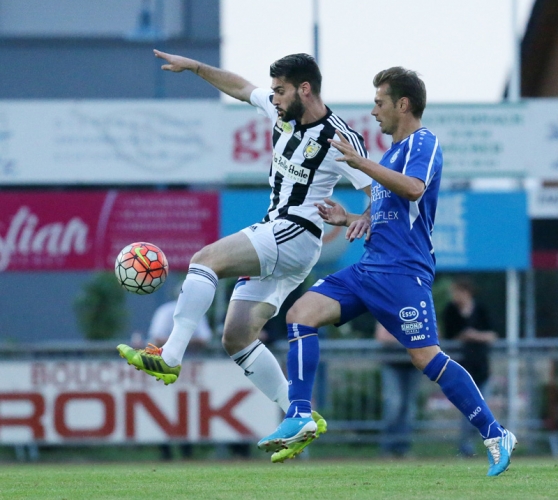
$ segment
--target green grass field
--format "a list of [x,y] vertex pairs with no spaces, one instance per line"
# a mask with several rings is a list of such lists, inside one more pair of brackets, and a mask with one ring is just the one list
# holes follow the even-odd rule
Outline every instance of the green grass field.
[[83,499],[243,499],[320,499],[436,499],[506,499],[558,499],[558,460],[521,458],[514,460],[509,471],[496,478],[487,478],[485,460],[480,458],[469,460],[407,460],[403,461],[379,460],[308,461],[296,460],[276,465],[253,461],[208,463],[204,462],[117,464],[96,463],[75,465],[62,464],[3,465],[0,469],[0,499],[78,500]]

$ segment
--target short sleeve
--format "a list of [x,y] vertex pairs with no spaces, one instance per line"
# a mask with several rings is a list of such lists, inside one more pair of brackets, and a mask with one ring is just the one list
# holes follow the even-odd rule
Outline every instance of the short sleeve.
[[437,152],[439,147],[437,138],[427,130],[420,130],[413,134],[409,144],[409,148],[407,152],[407,156],[404,168],[402,173],[422,180],[428,185],[431,179],[435,174],[439,164],[435,161]]
[[254,106],[258,108],[258,113],[268,117],[273,121],[276,121],[278,116],[277,111],[275,107],[271,101],[273,92],[269,89],[259,88],[255,88],[252,92],[250,98],[250,103]]
[[345,178],[351,182],[355,189],[363,189],[371,185],[372,181],[371,177],[359,170],[351,167],[344,162],[337,162],[340,172]]

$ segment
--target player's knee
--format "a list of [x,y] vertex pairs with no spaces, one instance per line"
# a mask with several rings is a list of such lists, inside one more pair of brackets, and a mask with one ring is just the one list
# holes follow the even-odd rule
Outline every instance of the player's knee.
[[407,350],[411,358],[411,361],[415,367],[421,371],[423,371],[430,362],[435,358],[437,354],[441,352],[439,346],[431,346],[420,348],[412,348]]
[[260,332],[260,330],[254,328],[239,334],[239,330],[233,327],[225,328],[221,340],[224,350],[231,356],[246,348],[257,339]]
[[442,351],[439,351],[422,369],[424,374],[429,377],[431,381],[437,382],[440,378],[451,358]]
[[234,354],[243,348],[238,341],[238,339],[232,334],[230,330],[224,329],[221,341],[224,349],[230,356]]
[[309,319],[308,311],[304,307],[299,304],[299,302],[295,302],[295,304],[288,309],[286,316],[286,323],[295,323],[304,324],[310,326],[315,326],[308,324]]
[[221,338],[221,343],[225,351],[228,353],[229,341],[228,337],[223,333],[222,337]]
[[210,257],[211,253],[208,246],[206,246],[196,252],[195,252],[190,261],[192,263],[203,265],[207,266],[210,260]]
[[222,339],[222,345],[226,353],[230,356],[231,356],[242,350],[245,346],[242,344],[238,342],[233,338],[223,336]]
[[191,264],[196,264],[201,265],[207,267],[211,269],[216,273],[219,278],[221,278],[222,264],[223,260],[216,248],[212,248],[212,245],[207,245],[209,246],[204,247],[195,253],[192,257],[190,261]]
[[287,323],[296,323],[312,327],[318,328],[326,325],[338,323],[340,318],[340,306],[338,302],[316,293],[309,292],[302,297],[288,310],[286,318]]
[[297,323],[303,325],[317,328],[323,325],[321,321],[318,312],[307,306],[302,302],[296,302],[288,311],[286,317],[286,322],[289,324]]

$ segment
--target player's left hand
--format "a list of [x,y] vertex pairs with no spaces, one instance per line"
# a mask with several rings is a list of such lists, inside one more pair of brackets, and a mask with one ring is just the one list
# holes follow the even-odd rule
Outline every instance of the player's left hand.
[[366,235],[365,239],[367,242],[370,238],[370,231],[371,227],[369,218],[365,217],[362,217],[352,222],[347,230],[345,238],[351,242],[352,242],[356,239],[362,238],[362,236]]
[[347,163],[350,167],[356,168],[357,160],[362,157],[360,156],[352,145],[340,131],[336,129],[336,134],[340,140],[328,139],[331,145],[343,154],[343,156],[336,158],[336,161],[342,161]]
[[318,208],[318,212],[321,218],[327,223],[331,225],[338,226],[347,226],[347,212],[343,206],[335,202],[329,198],[324,198],[324,205],[317,203],[313,204]]
[[195,72],[199,70],[200,62],[182,56],[170,54],[154,49],[153,52],[156,57],[162,59],[168,63],[161,66],[161,69],[168,71],[177,72],[181,72],[187,70]]

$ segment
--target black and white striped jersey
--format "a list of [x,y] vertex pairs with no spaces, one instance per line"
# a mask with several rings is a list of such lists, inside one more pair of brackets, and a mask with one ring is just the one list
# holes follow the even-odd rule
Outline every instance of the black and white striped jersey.
[[330,197],[337,182],[344,176],[358,189],[362,189],[371,184],[371,178],[360,171],[352,168],[345,163],[334,160],[343,154],[329,144],[328,139],[335,138],[335,129],[340,130],[362,156],[369,157],[362,136],[353,130],[328,108],[325,117],[311,124],[302,125],[294,120],[287,122],[282,122],[272,102],[272,93],[269,89],[257,88],[251,93],[251,103],[258,108],[258,112],[270,118],[273,123],[273,155],[270,169],[269,182],[272,189],[268,211],[263,221],[268,221],[283,218],[293,221],[304,227],[318,237],[322,237],[323,223],[313,203],[323,203],[324,198]]

